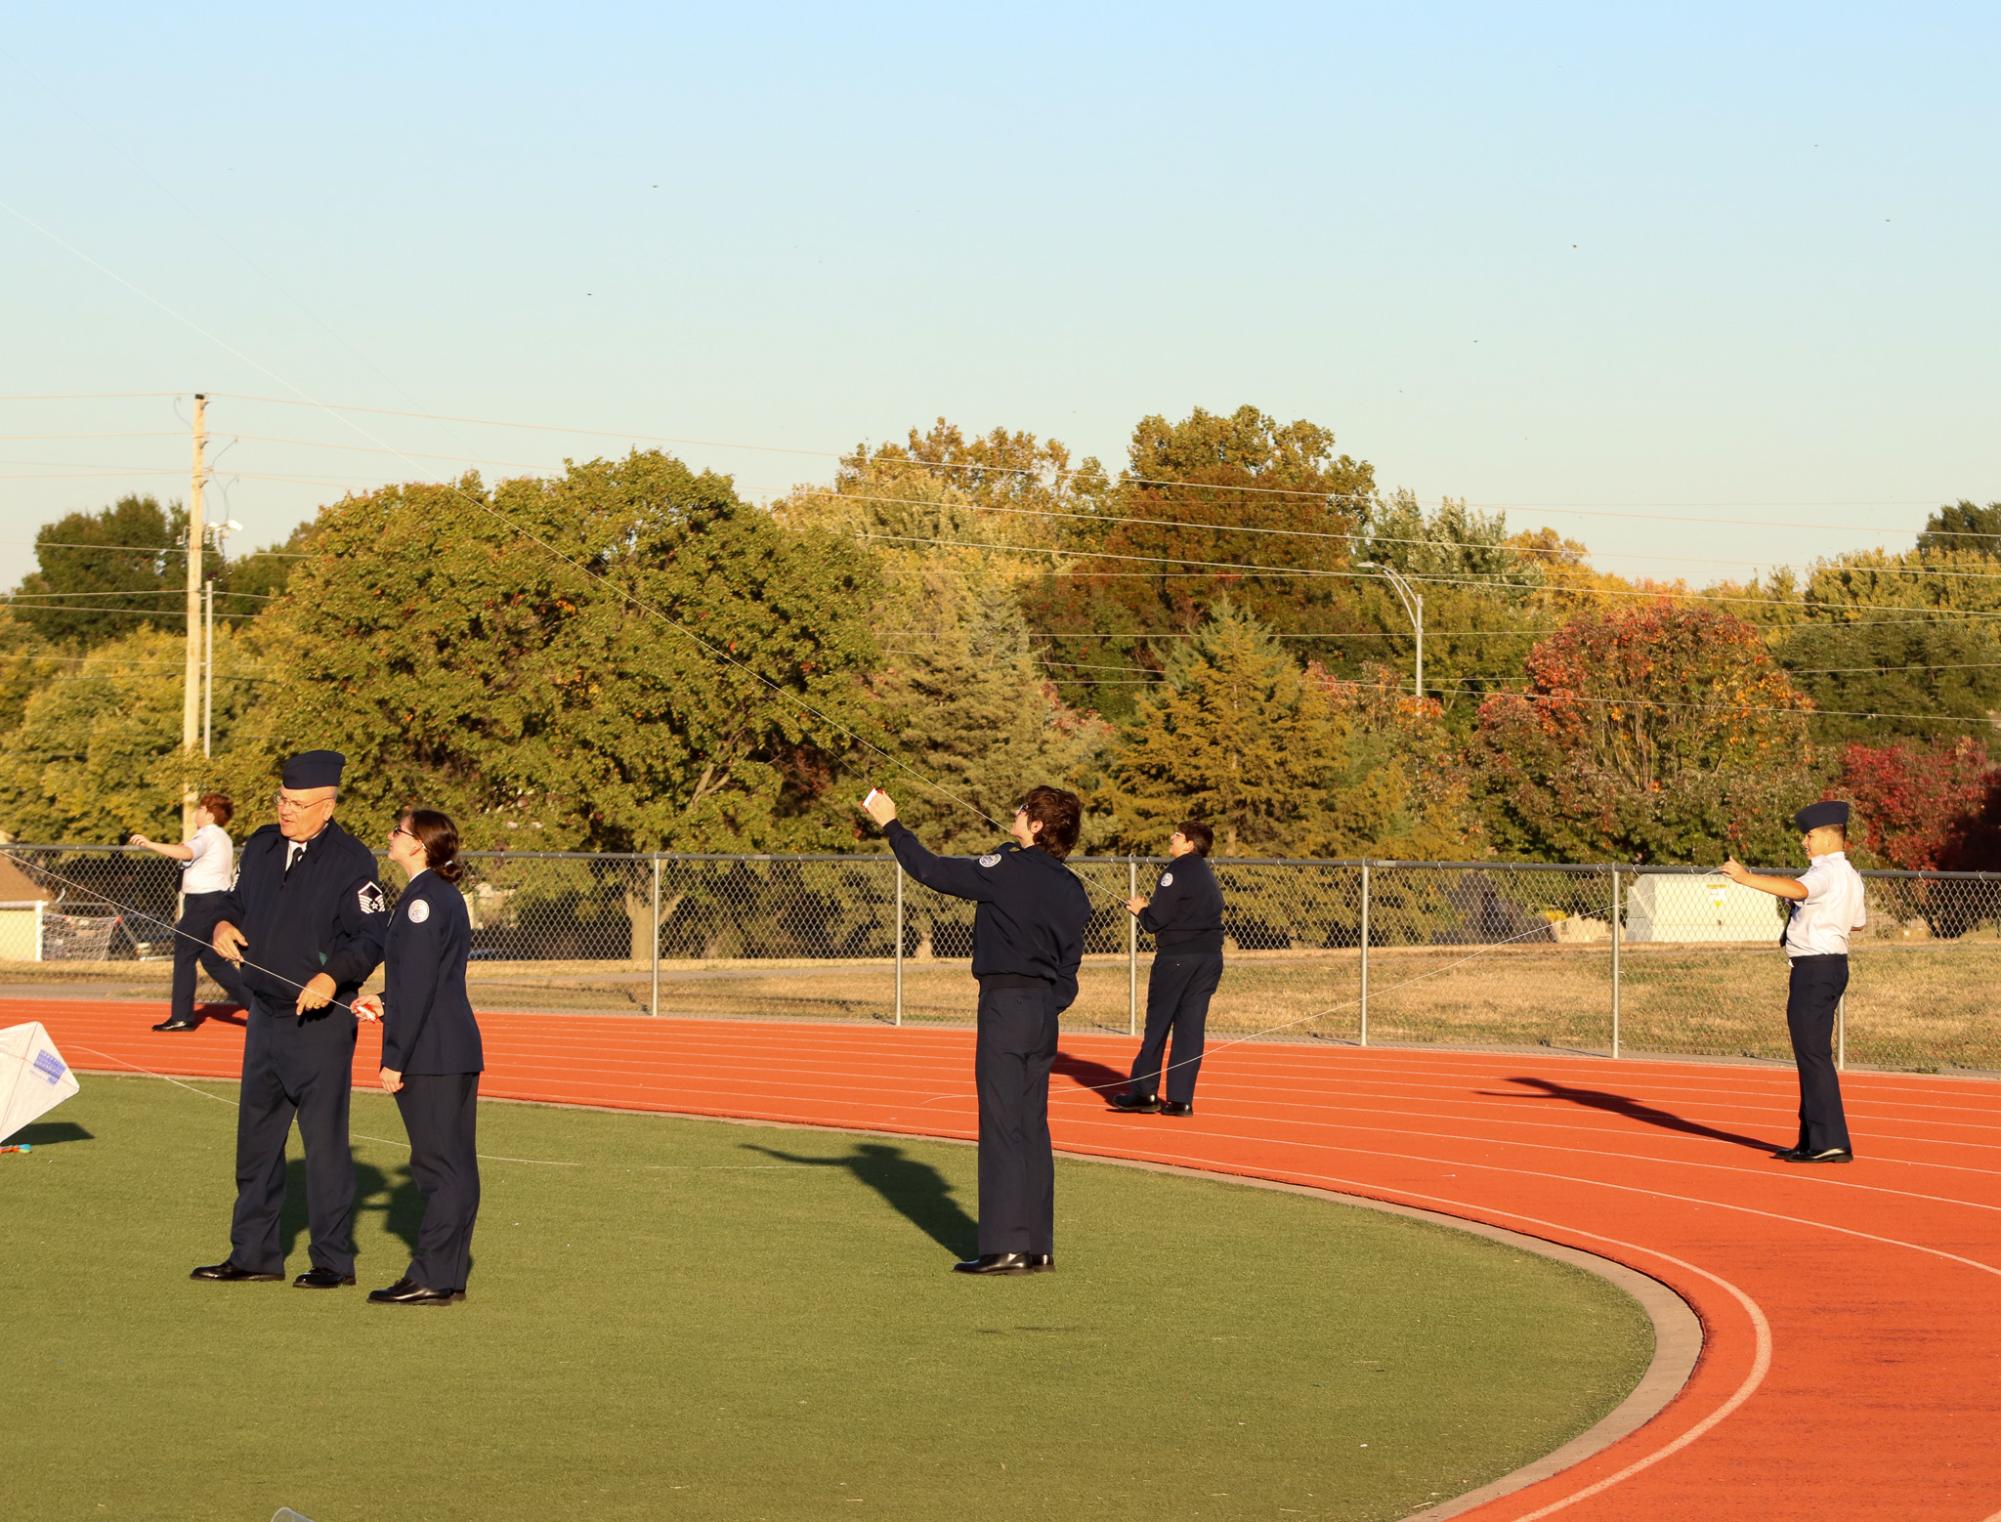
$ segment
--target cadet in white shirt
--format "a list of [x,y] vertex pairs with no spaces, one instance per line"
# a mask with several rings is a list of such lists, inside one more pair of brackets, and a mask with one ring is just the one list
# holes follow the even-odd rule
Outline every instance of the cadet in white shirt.
[[1850,933],[1866,924],[1863,881],[1845,856],[1849,804],[1829,801],[1806,806],[1794,816],[1811,866],[1800,878],[1754,874],[1733,859],[1721,869],[1732,881],[1791,901],[1790,915],[1780,943],[1791,961],[1787,1019],[1799,1075],[1801,1095],[1799,1140],[1793,1147],[1774,1153],[1775,1158],[1792,1163],[1850,1163],[1853,1155],[1832,1054],[1832,1038],[1837,1009],[1849,980],[1848,952]]
[[232,1002],[248,1010],[248,997],[237,974],[210,946],[210,938],[223,901],[234,883],[233,843],[225,828],[233,816],[232,800],[216,792],[201,796],[194,814],[197,830],[186,844],[158,843],[139,833],[130,837],[130,844],[182,863],[182,917],[174,928],[174,958],[168,1019],[151,1027],[156,1031],[187,1031],[197,1028],[193,1001],[198,961]]

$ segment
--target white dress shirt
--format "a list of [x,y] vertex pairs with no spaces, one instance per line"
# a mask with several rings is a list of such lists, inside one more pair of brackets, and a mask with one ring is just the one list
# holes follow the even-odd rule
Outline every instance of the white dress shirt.
[[1789,957],[1848,954],[1850,932],[1866,925],[1864,882],[1840,850],[1812,858],[1809,868],[1798,880],[1809,890],[1804,901],[1791,901],[1791,912],[1785,936],[1785,949]]
[[182,893],[191,895],[228,891],[232,885],[233,845],[230,837],[222,827],[212,823],[200,828],[187,844],[194,855],[182,865]]

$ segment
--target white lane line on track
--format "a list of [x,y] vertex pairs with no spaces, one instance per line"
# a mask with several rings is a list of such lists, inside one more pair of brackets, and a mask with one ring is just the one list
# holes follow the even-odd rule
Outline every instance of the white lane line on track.
[[[886,1103],[901,1103],[901,1090],[885,1086],[885,1080],[897,1075],[874,1069],[828,1069],[812,1063],[788,1079],[775,1073],[770,1061],[743,1057],[737,1061],[666,1064],[656,1069],[632,1065],[603,1069],[572,1069],[568,1077],[577,1083],[592,1082],[605,1089],[646,1096],[696,1080],[747,1072],[768,1080],[768,1087],[790,1093],[816,1089],[843,1096],[883,1093]],[[1098,1104],[1097,1091],[1063,1086],[1052,1089],[1052,1109],[1079,1110]],[[1871,1153],[1872,1162],[1986,1175],[1996,1170]],[[1890,1135],[1873,1139],[1922,1145],[1947,1145],[2001,1151],[2001,1146],[1947,1139]],[[1310,1105],[1281,1100],[1279,1106],[1321,1112],[1396,1114],[1377,1107]],[[1550,1127],[1585,1134],[1598,1134],[1601,1128],[1586,1123],[1520,1120],[1509,1124]],[[1278,1125],[1346,1124],[1268,1115]],[[1691,1142],[1706,1140],[1698,1135],[1675,1135],[1673,1127],[1659,1127],[1667,1138]],[[971,1102],[974,1095],[953,1093],[939,1097]],[[734,1089],[725,1093],[756,1094],[758,1089]],[[1494,1105],[1513,1105],[1514,1100],[1491,1100]]]
[[[1728,1202],[1581,1176],[1483,1163],[1461,1157],[1438,1158],[1432,1156],[1320,1144],[1318,1149],[1431,1166],[1465,1168],[1638,1195],[1701,1208],[1710,1208],[1776,1221],[1814,1231],[1825,1232],[1907,1250],[1969,1268],[2001,1279],[2001,1268],[1939,1248],[1820,1221]],[[1213,1159],[1206,1165],[1213,1168],[1224,1165]],[[1264,1138],[1242,1138],[1262,1143]]]
[[[1739,1286],[1709,1270],[1656,1248],[1500,1207],[1456,1199],[1387,1184],[1316,1173],[1287,1173],[1286,1181],[1306,1181],[1332,1190],[1437,1207],[1478,1220],[1531,1226],[1557,1233],[1556,1241],[1583,1239],[1676,1267],[1715,1285],[1735,1299],[1754,1329],[1754,1353],[1751,1370],[1724,1401],[1672,1440],[1605,1477],[1531,1511],[1518,1514],[1512,1522],[1537,1522],[1583,1500],[1596,1496],[1693,1445],[1738,1411],[1762,1385],[1772,1365],[1773,1338],[1769,1321],[1756,1301]],[[1217,1166],[1213,1161],[1166,1153],[1148,1153],[1147,1159],[1213,1172]],[[1646,1426],[1623,1442],[1634,1442],[1648,1430]]]
[[[1602,1076],[1619,1079],[1618,1093],[1639,1102],[1715,1098],[1733,1092],[1752,1102],[1741,1107],[1748,1113],[1786,1115],[1791,1102],[1780,1086],[1791,1083],[1791,1073],[1772,1074],[1770,1083],[1726,1089],[1660,1081],[1638,1064],[1609,1070]],[[1876,1115],[1879,1107],[1912,1124],[1937,1124],[2001,1132],[2001,1103],[1920,1103],[1872,1094],[1875,1085],[1849,1078],[1847,1097],[1850,1112],[1866,1119]],[[1464,1093],[1462,1085],[1448,1082],[1401,1082],[1387,1074],[1329,1072],[1330,1062],[1287,1066],[1309,1078],[1308,1090],[1330,1082],[1340,1086],[1393,1084],[1399,1087]],[[652,1042],[635,1043],[643,1054],[670,1063],[735,1056],[743,1051],[743,1044],[720,1034],[713,1042],[677,1042],[670,1050]],[[935,1054],[872,1052],[866,1055],[879,1066],[887,1060],[900,1071],[957,1071],[955,1062],[964,1062],[962,1050],[944,1050]],[[1233,1055],[1246,1051],[1242,1046],[1216,1059],[1218,1068],[1209,1075],[1212,1093],[1220,1085],[1268,1082],[1272,1063],[1256,1063],[1260,1076],[1225,1074]],[[557,1057],[572,1048],[566,1043],[528,1045],[499,1038],[497,1049],[525,1060]],[[822,1046],[785,1042],[787,1052],[803,1057],[820,1053],[853,1061],[858,1055],[853,1042],[831,1041]],[[1503,1082],[1510,1074],[1477,1068],[1461,1076]],[[1500,1064],[1500,1069],[1519,1068],[1536,1059],[1518,1059]],[[1067,1047],[1064,1054],[1080,1060],[1095,1060]],[[1492,1102],[1507,1103],[1513,1096],[1495,1095]],[[1978,1102],[1987,1096],[1977,1094],[1968,1097]],[[1982,1119],[1954,1119],[1961,1114]],[[956,1087],[941,1096],[954,1097]]]
[[[1401,1127],[1353,1125],[1341,1129],[1407,1137],[1414,1140],[1522,1147],[1574,1156],[1596,1158],[1615,1166],[1644,1165],[1721,1172],[1739,1177],[1882,1194],[1896,1198],[2001,1213],[2001,1204],[1903,1190],[1881,1185],[1863,1184],[1831,1176],[1832,1170],[1803,1171],[1789,1164],[1787,1174],[1747,1167],[1557,1145],[1529,1139],[1516,1139],[1488,1134],[1464,1135]],[[1319,1142],[1206,1131],[1206,1135],[1308,1150],[1324,1145]],[[1441,1162],[1459,1161],[1455,1158],[1440,1158]],[[1340,1149],[1366,1152],[1370,1149]]]

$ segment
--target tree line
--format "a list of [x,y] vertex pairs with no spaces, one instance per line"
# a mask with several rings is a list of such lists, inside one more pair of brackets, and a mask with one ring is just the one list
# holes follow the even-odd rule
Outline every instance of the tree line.
[[[832,480],[752,505],[723,477],[654,450],[569,465],[560,477],[402,484],[329,504],[285,542],[218,566],[214,748],[201,782],[239,798],[246,826],[265,819],[277,761],[292,749],[330,745],[350,755],[346,813],[367,829],[413,798],[453,813],[473,848],[603,851],[849,850],[864,839],[853,801],[870,784],[892,788],[914,826],[948,850],[997,839],[1021,785],[1046,778],[1078,787],[1090,806],[1086,851],[1157,853],[1176,819],[1202,815],[1231,856],[1712,862],[1726,854],[1789,861],[1791,809],[1830,791],[1857,802],[1864,860],[1903,867],[2000,867],[2001,776],[1987,743],[2001,695],[2001,503],[1943,505],[1909,551],[1873,550],[1702,590],[1596,572],[1584,545],[1446,500],[1430,510],[1337,448],[1331,429],[1243,409],[1141,419],[1118,471],[1032,434],[935,426],[843,458]],[[15,840],[116,841],[134,829],[170,836],[179,810],[184,517],[150,498],[128,498],[45,526],[32,573],[0,618],[0,829]],[[1410,625],[1384,569],[1425,595],[1425,685],[1412,693]]]

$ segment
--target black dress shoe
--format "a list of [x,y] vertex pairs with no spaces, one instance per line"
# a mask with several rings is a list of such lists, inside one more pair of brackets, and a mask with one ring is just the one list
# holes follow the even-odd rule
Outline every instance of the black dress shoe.
[[1052,1272],[1054,1267],[1053,1254],[1049,1253],[1027,1254],[1026,1272]]
[[1192,1102],[1186,1102],[1166,1101],[1159,1106],[1159,1113],[1165,1116],[1181,1118],[1191,1116],[1193,1112]]
[[1802,1161],[1808,1154],[1804,1148],[1796,1146],[1789,1148],[1777,1150],[1771,1153],[1772,1159],[1790,1162]]
[[446,1290],[434,1290],[405,1278],[390,1286],[370,1292],[367,1298],[369,1303],[406,1305],[437,1306],[449,1305],[463,1299],[463,1293]]
[[1137,1094],[1129,1090],[1109,1096],[1107,1102],[1111,1108],[1130,1113],[1157,1113],[1162,1107],[1157,1097]]
[[282,1273],[262,1273],[240,1268],[228,1261],[217,1264],[197,1267],[190,1272],[190,1279],[218,1282],[276,1282],[282,1279]]
[[352,1285],[356,1282],[353,1275],[341,1275],[327,1268],[315,1266],[293,1280],[294,1287],[327,1290]]
[[1808,1152],[1803,1149],[1798,1150],[1796,1154],[1787,1158],[1786,1161],[1804,1164],[1848,1164],[1854,1160],[1851,1150],[1839,1148],[1829,1148],[1814,1152]]
[[171,1018],[166,1021],[154,1025],[150,1028],[156,1032],[190,1031],[197,1028],[198,1022],[192,1019]]
[[1029,1271],[1032,1261],[1030,1255],[1018,1252],[1005,1252],[984,1254],[954,1264],[954,1272],[982,1275],[1019,1273]]

